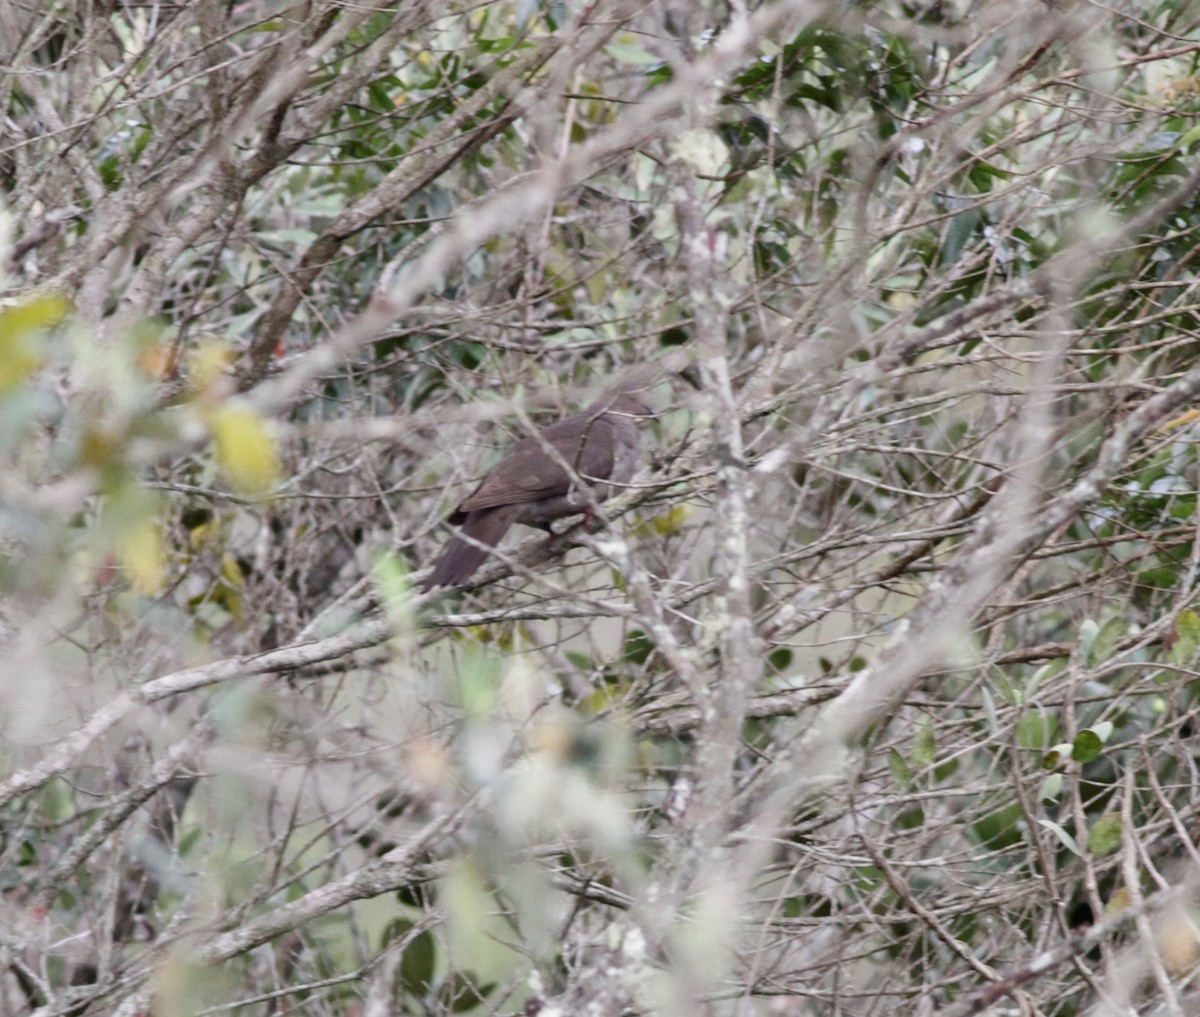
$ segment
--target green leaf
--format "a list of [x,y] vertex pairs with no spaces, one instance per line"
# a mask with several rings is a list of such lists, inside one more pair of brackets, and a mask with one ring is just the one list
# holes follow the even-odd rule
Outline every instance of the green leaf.
[[1022,715],[1017,726],[1017,739],[1019,747],[1031,750],[1044,751],[1053,744],[1057,728],[1057,721],[1055,717],[1034,711],[1029,711]]
[[605,47],[605,51],[616,60],[629,65],[646,67],[659,65],[663,62],[662,58],[640,47],[621,42],[612,42]]
[[1089,618],[1084,620],[1079,627],[1077,642],[1077,651],[1080,658],[1086,661],[1090,659],[1091,649],[1100,630],[1098,623],[1094,620]]
[[1103,749],[1103,742],[1094,730],[1085,729],[1076,736],[1071,746],[1071,756],[1076,762],[1083,763],[1090,762],[1099,757]]
[[455,972],[441,987],[438,994],[440,1005],[453,1013],[466,1013],[477,1010],[496,989],[496,982],[479,983],[477,977],[466,977]]
[[785,646],[774,648],[767,656],[767,662],[772,671],[777,674],[781,673],[791,666],[793,659],[793,653],[791,649]]
[[1187,149],[1200,140],[1200,124],[1183,133],[1176,142],[1178,148],[1183,149]]
[[973,180],[977,178],[989,177],[1001,180],[1006,180],[1011,179],[1012,175],[1010,172],[999,167],[982,159],[977,159],[973,162],[970,173]]
[[1171,662],[1180,665],[1190,662],[1194,657],[1200,644],[1200,617],[1194,611],[1186,610],[1180,612],[1176,619],[1175,626],[1176,640],[1171,647],[1169,654]]
[[906,790],[911,787],[913,775],[911,770],[903,756],[893,747],[889,752],[888,763],[892,776],[898,786]]
[[1054,770],[1059,768],[1064,758],[1071,758],[1073,747],[1070,743],[1059,743],[1052,747],[1043,754],[1041,764],[1044,769],[1050,770]]
[[989,730],[993,735],[999,732],[999,723],[993,696],[987,688],[981,688],[981,696]]
[[1112,853],[1120,845],[1123,827],[1121,817],[1117,814],[1108,814],[1101,817],[1092,825],[1088,838],[1088,851],[1095,856],[1102,856]]
[[427,993],[429,984],[433,981],[436,957],[436,944],[431,931],[425,930],[420,933],[412,940],[404,951],[401,962],[400,976],[405,989],[414,996],[422,997]]
[[394,632],[398,633],[411,631],[413,627],[411,607],[411,589],[406,570],[400,558],[389,551],[380,554],[375,561],[372,574],[384,611]]
[[1119,616],[1110,619],[1101,626],[1092,641],[1085,661],[1091,666],[1095,666],[1109,659],[1112,654],[1119,639],[1124,635],[1128,628],[1128,623],[1124,618]]
[[928,717],[922,717],[918,724],[918,728],[914,738],[912,754],[913,763],[919,768],[925,768],[933,763],[936,752],[936,738],[932,724]]
[[653,649],[653,644],[643,630],[636,629],[630,631],[625,638],[622,654],[626,662],[639,666],[644,664]]
[[1020,705],[1032,698],[1035,691],[1045,685],[1052,678],[1058,675],[1065,669],[1069,662],[1068,657],[1058,657],[1042,665],[1027,679],[1021,692],[1013,697],[1013,705]]
[[454,956],[461,966],[469,968],[485,966],[499,948],[489,932],[489,916],[496,914],[497,907],[477,865],[470,859],[460,858],[453,861],[441,882],[440,897],[446,916],[446,934]]
[[1063,783],[1063,777],[1061,773],[1054,773],[1049,775],[1043,780],[1039,790],[1039,798],[1045,805],[1052,805],[1056,803],[1062,791]]
[[981,222],[982,216],[978,209],[969,209],[954,216],[949,225],[941,254],[942,264],[949,265],[956,261]]
[[1020,804],[1012,803],[987,812],[968,827],[970,835],[980,844],[993,851],[998,851],[1020,842],[1021,834],[1017,824],[1022,817]]
[[960,768],[960,760],[954,758],[950,758],[936,765],[933,770],[934,778],[937,782],[941,783],[950,779]]
[[1062,844],[1065,847],[1074,854],[1078,856],[1082,856],[1082,852],[1074,837],[1060,825],[1047,819],[1040,819],[1036,822],[1052,832]]
[[465,656],[457,668],[458,690],[462,708],[469,718],[490,718],[496,708],[499,673],[498,659],[492,654],[480,651]]

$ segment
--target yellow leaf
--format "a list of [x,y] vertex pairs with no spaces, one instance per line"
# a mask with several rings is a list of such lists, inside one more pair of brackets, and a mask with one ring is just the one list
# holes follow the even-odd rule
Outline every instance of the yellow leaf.
[[222,577],[231,587],[242,588],[245,584],[245,576],[240,565],[235,557],[228,553],[222,555],[220,570]]
[[578,705],[579,712],[584,715],[596,715],[608,710],[619,704],[628,692],[630,686],[626,681],[614,684],[606,683],[601,685],[581,700]]
[[10,336],[53,327],[61,322],[71,310],[71,305],[67,298],[59,294],[51,292],[36,295],[16,304],[0,309],[0,342],[7,341]]
[[656,536],[670,536],[681,531],[692,513],[689,506],[680,504],[647,520],[638,523],[634,531],[637,536],[645,538]]
[[147,379],[154,382],[172,379],[178,374],[178,364],[174,349],[168,342],[152,342],[144,345],[136,353],[136,364]]
[[684,504],[680,504],[673,507],[665,513],[661,513],[652,520],[652,524],[656,532],[660,535],[669,535],[680,531],[691,513],[690,507]]
[[234,359],[234,354],[226,345],[216,340],[201,341],[188,357],[188,377],[194,392],[205,393],[211,390],[225,375],[226,370]]
[[220,519],[216,514],[204,512],[197,515],[194,524],[187,529],[192,545],[197,548],[209,546],[221,534],[221,524]]
[[1200,415],[1200,410],[1192,409],[1186,411],[1182,414],[1163,423],[1159,427],[1159,431],[1168,431],[1173,430],[1191,423]]
[[231,400],[215,410],[210,416],[210,428],[216,445],[217,461],[234,488],[248,494],[267,494],[278,484],[280,469],[275,447],[263,421],[247,404],[238,400]]
[[165,577],[165,563],[162,545],[157,525],[152,518],[147,518],[124,532],[118,537],[116,549],[118,558],[125,569],[131,584],[136,592],[146,595],[157,593],[162,587]]
[[1105,917],[1110,917],[1121,913],[1128,909],[1131,904],[1131,896],[1127,888],[1120,886],[1111,896],[1105,905],[1104,912]]
[[60,323],[72,309],[69,301],[58,293],[45,293],[33,296],[19,303],[0,309],[0,394],[6,393],[17,387],[38,369],[42,362],[44,354],[39,340],[41,332]]

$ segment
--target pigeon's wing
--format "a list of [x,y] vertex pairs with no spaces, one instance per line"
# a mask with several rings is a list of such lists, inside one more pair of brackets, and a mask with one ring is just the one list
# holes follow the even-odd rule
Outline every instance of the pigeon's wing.
[[[564,462],[572,468],[573,474],[588,479],[608,479],[613,469],[615,440],[611,423],[601,415],[583,413],[566,418],[544,429],[539,436],[524,439],[515,445],[487,475],[476,490],[460,504],[455,514],[460,517],[468,512],[504,505],[527,504],[567,494],[574,476],[562,467]],[[547,445],[555,450],[556,456],[548,454]]]

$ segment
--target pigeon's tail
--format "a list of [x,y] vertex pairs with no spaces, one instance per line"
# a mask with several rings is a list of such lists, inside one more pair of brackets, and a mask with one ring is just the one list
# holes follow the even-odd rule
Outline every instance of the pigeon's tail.
[[460,585],[475,572],[489,555],[490,551],[500,540],[512,524],[521,505],[503,505],[468,512],[462,522],[460,532],[450,541],[433,570],[420,587],[423,592],[442,586],[450,587]]

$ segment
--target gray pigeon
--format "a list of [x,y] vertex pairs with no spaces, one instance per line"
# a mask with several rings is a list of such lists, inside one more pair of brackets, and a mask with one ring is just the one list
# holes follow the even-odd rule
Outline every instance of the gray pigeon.
[[[654,413],[638,392],[617,389],[582,411],[567,417],[518,442],[447,519],[459,528],[421,588],[424,592],[442,586],[456,586],[470,578],[514,522],[547,530],[555,519],[586,512],[591,500],[604,501],[632,477],[638,462],[638,424]],[[588,484],[591,498],[577,488],[580,479]]]

